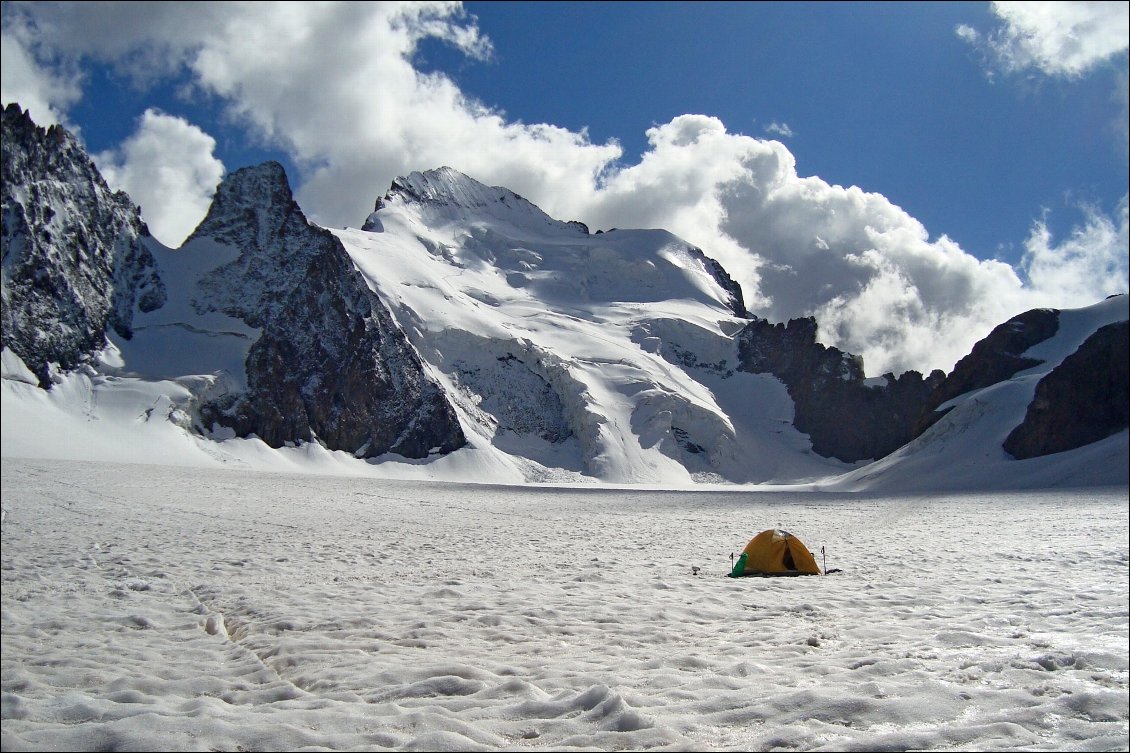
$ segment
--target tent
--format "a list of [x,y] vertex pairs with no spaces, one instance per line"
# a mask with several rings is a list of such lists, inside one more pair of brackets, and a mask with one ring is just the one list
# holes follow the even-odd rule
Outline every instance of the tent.
[[783,530],[769,529],[758,534],[748,543],[733,568],[730,577],[763,576],[821,575],[821,571],[812,554],[804,543],[795,536]]

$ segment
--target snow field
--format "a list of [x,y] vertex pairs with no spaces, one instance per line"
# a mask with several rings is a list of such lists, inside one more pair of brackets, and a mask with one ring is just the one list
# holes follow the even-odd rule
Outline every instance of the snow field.
[[[515,749],[826,750],[939,749],[1000,750],[1128,749],[1128,515],[1124,488],[894,497],[803,492],[701,491],[486,486],[85,462],[3,459],[3,749],[90,749],[421,750]],[[749,537],[770,526],[792,531],[839,573],[824,577],[737,580],[722,577]]]

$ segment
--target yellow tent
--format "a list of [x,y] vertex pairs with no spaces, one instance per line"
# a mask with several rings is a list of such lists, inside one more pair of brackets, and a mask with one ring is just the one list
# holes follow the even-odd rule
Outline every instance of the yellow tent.
[[760,533],[750,540],[731,572],[730,577],[761,576],[821,575],[821,570],[806,545],[793,535],[785,531],[774,529],[770,529]]

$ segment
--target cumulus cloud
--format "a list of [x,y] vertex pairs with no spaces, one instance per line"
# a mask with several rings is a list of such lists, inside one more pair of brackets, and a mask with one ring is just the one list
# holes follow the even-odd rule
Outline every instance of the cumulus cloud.
[[182,119],[151,109],[142,114],[136,130],[118,149],[94,155],[94,161],[112,189],[126,191],[139,206],[152,234],[168,247],[179,247],[204,216],[224,172],[224,165],[214,157],[215,140],[197,127]]
[[618,171],[597,194],[588,211],[602,224],[617,218],[631,226],[664,227],[709,251],[740,282],[752,311],[775,322],[809,314],[817,316],[822,341],[863,356],[868,373],[951,367],[981,336],[1025,306],[1021,281],[1008,264],[976,260],[947,238],[931,241],[923,225],[881,195],[829,184],[819,178],[798,176],[794,157],[782,144],[729,133],[718,118],[687,114],[648,131],[651,146],[639,164]]
[[[742,285],[752,312],[775,321],[806,315],[818,316],[822,341],[864,356],[868,373],[949,367],[997,323],[1034,305],[1080,305],[1098,300],[1110,285],[1086,277],[1110,255],[1125,260],[1125,219],[1107,224],[1122,233],[1122,256],[1104,240],[1102,216],[1058,243],[1034,230],[1022,274],[1005,263],[975,259],[946,237],[931,239],[923,225],[881,195],[796,174],[796,159],[782,143],[731,133],[717,117],[684,114],[648,129],[649,147],[636,164],[624,164],[618,142],[592,143],[586,132],[515,121],[464,94],[447,76],[417,71],[412,62],[424,39],[439,39],[477,60],[490,57],[490,43],[458,3],[34,4],[18,7],[38,22],[37,64],[51,70],[65,55],[93,57],[118,66],[138,79],[181,72],[197,90],[226,105],[228,119],[291,156],[302,174],[291,177],[299,202],[315,221],[327,226],[359,225],[397,174],[449,165],[491,185],[506,185],[561,219],[579,219],[594,227],[668,228],[720,260]],[[170,116],[147,112],[134,136],[113,153],[99,157],[109,173],[139,201],[152,225],[168,223],[168,243],[201,219],[219,170],[205,133]],[[182,172],[164,173],[175,161]]]
[[304,170],[297,190],[299,201],[318,221],[328,225],[359,224],[394,177],[407,172],[445,165],[503,184],[525,196],[549,184],[563,192],[590,192],[602,170],[623,153],[617,144],[592,145],[586,135],[546,124],[509,123],[501,114],[465,96],[446,76],[418,72],[411,63],[422,40],[439,39],[477,59],[490,56],[490,44],[456,2],[314,3],[276,3],[56,3],[21,7],[38,20],[41,39],[54,50],[110,62],[138,77],[177,70],[189,71],[194,87],[225,102],[229,118],[248,127],[263,143],[285,149]]
[[1125,2],[1117,0],[1111,2],[992,2],[992,11],[1003,25],[985,36],[966,24],[958,26],[956,32],[959,37],[980,47],[989,55],[990,64],[1008,73],[1034,69],[1051,76],[1074,78],[1085,74],[1104,62],[1127,51],[1130,41],[1130,21]]

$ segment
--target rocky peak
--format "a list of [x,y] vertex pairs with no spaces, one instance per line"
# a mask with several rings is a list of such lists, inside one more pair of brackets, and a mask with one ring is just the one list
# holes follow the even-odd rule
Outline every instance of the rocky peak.
[[248,384],[247,393],[204,406],[202,420],[232,427],[239,436],[255,435],[274,448],[298,441],[318,442],[330,449],[347,451],[358,457],[369,458],[392,452],[411,458],[424,458],[433,452],[446,453],[461,447],[466,441],[456,414],[439,385],[427,375],[419,358],[376,294],[372,292],[341,245],[325,247],[312,261],[307,274],[282,299],[277,315],[267,318],[263,332],[250,349],[246,364]]
[[42,386],[49,385],[51,364],[71,370],[105,347],[108,327],[125,339],[131,338],[134,311],[152,311],[165,303],[166,292],[147,244],[151,240],[138,208],[123,192],[112,192],[80,143],[62,126],[40,127],[14,102],[2,112],[2,139],[3,347],[10,347],[38,377]]
[[242,243],[252,240],[259,245],[264,245],[264,238],[247,239],[242,235],[249,224],[247,219],[253,214],[260,214],[255,223],[261,232],[277,232],[285,223],[287,217],[301,211],[295,201],[283,166],[276,161],[269,161],[257,166],[241,168],[226,176],[217,188],[208,213],[193,235],[206,235],[222,241],[236,233]]
[[466,442],[455,412],[378,296],[372,291],[335,235],[309,222],[293,198],[283,166],[270,162],[231,173],[219,186],[211,209],[180,253],[208,253],[207,240],[229,246],[239,255],[199,279],[194,305],[199,313],[217,310],[263,330],[246,357],[247,392],[208,404],[202,410],[203,423],[229,426],[242,436],[254,434],[276,448],[289,442],[312,441],[365,458],[392,452],[415,458],[425,457],[433,450],[447,453]]
[[309,222],[294,199],[283,167],[278,162],[268,162],[258,166],[243,168],[228,175],[217,188],[213,202],[205,218],[184,244],[184,252],[203,253],[194,242],[207,239],[226,245],[238,251],[237,258],[216,268],[199,280],[193,304],[198,313],[218,311],[242,320],[250,326],[260,327],[280,310],[286,297],[306,274],[312,260],[326,250],[339,245],[330,232]]

